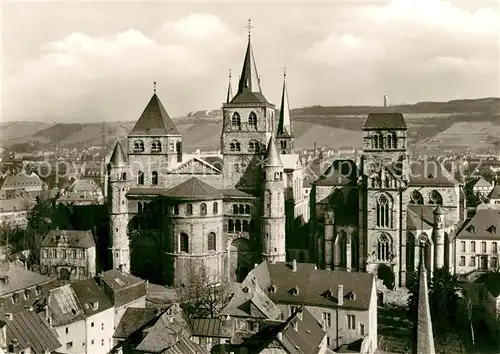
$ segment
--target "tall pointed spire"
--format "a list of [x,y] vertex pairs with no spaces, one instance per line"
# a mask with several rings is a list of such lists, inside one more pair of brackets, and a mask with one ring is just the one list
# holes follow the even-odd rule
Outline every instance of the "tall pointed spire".
[[284,136],[293,136],[290,114],[288,97],[286,81],[286,69],[285,67],[284,72],[283,87],[279,119],[277,133],[277,137]]
[[425,267],[423,258],[421,255],[419,270],[418,296],[417,301],[417,312],[414,326],[413,341],[413,347],[412,354],[434,354],[436,353],[434,344],[433,333],[428,294],[427,271]]
[[127,163],[127,159],[125,154],[119,141],[118,139],[114,149],[109,162],[112,166],[122,166],[126,164]]
[[260,78],[258,74],[256,65],[251,44],[251,30],[253,27],[250,19],[248,25],[248,42],[241,74],[239,80],[238,91],[233,101],[234,103],[263,102],[268,102],[262,94],[260,83]]
[[232,90],[231,79],[232,78],[231,69],[229,71],[229,79],[228,90],[227,94],[226,103],[230,103],[233,98],[233,94]]

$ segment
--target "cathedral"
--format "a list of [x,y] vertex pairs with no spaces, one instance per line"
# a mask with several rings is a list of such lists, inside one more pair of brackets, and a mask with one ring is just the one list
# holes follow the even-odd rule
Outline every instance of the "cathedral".
[[454,250],[453,235],[457,223],[464,218],[465,205],[460,186],[437,161],[411,161],[407,149],[407,126],[401,113],[388,112],[369,114],[363,126],[363,152],[359,160],[337,160],[318,170],[305,163],[294,150],[294,132],[289,107],[285,74],[279,114],[263,94],[249,35],[237,92],[233,95],[230,81],[225,102],[222,107],[223,117],[219,155],[213,156],[184,153],[181,135],[155,92],[124,143],[117,142],[108,164],[107,183],[109,211],[110,251],[112,266],[162,284],[179,285],[187,281],[189,270],[203,270],[215,283],[222,280],[241,281],[254,266],[264,260],[279,262],[295,259],[301,262],[311,262],[324,269],[373,272],[397,286],[405,286],[408,278],[417,269],[419,256],[424,254],[427,269],[446,266],[451,268]]

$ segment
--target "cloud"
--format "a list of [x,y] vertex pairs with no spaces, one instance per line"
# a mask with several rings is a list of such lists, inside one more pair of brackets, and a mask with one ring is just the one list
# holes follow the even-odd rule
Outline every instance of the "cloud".
[[[144,94],[151,92],[152,81],[157,79],[159,92],[176,97],[176,113],[183,113],[191,108],[192,100],[185,95],[181,95],[182,90],[195,92],[201,88],[196,82],[196,77],[202,76],[224,61],[225,50],[236,44],[236,37],[228,26],[215,16],[204,14],[192,14],[184,18],[163,24],[155,39],[136,29],[130,29],[114,35],[92,37],[82,33],[76,32],[46,45],[41,56],[34,60],[25,63],[21,71],[14,76],[6,77],[4,82],[9,89],[4,92],[4,112],[8,115],[35,117],[45,116],[78,120],[93,118],[93,119],[134,120],[147,102]],[[127,97],[119,101],[120,109],[111,106],[117,103],[115,97]],[[22,102],[27,96],[31,98],[29,106]],[[138,87],[146,90],[142,95],[137,95]]]

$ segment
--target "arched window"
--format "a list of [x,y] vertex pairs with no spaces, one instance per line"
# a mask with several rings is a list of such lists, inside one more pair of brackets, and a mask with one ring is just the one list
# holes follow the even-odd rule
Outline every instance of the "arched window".
[[215,202],[213,204],[213,213],[214,215],[218,214],[218,204],[219,203]]
[[249,149],[248,147],[249,152],[259,152],[260,150],[260,143],[257,141],[253,140],[249,142]]
[[429,202],[430,204],[443,205],[443,200],[441,194],[437,191],[436,190],[432,190],[429,197]]
[[377,246],[377,257],[379,261],[384,261],[384,262],[392,260],[391,259],[391,242],[389,237],[385,234],[381,234],[378,239]]
[[246,205],[245,206],[245,214],[250,214],[250,205],[248,204]]
[[192,204],[187,204],[186,207],[186,214],[188,215],[192,215],[193,213],[193,208]]
[[235,140],[230,143],[230,151],[233,152],[239,152],[240,150],[240,143],[237,141]]
[[228,232],[234,232],[234,221],[230,219],[228,222]]
[[287,148],[287,144],[286,140],[281,140],[280,142],[280,146],[282,150],[285,150]]
[[390,133],[387,137],[387,146],[386,144],[387,149],[391,149],[392,147],[392,136]]
[[138,211],[139,213],[143,212],[143,204],[140,202],[139,201],[137,205],[138,207]]
[[121,176],[122,180],[126,181],[127,180],[127,176],[126,172],[123,172]]
[[232,129],[239,130],[241,130],[241,120],[240,115],[236,112],[235,112],[232,117],[231,121],[231,125]]
[[249,230],[249,225],[247,220],[244,220],[242,224],[242,229],[244,232],[248,232]]
[[340,253],[339,265],[342,267],[346,267],[347,263],[347,237],[346,233],[342,231],[339,235],[338,245]]
[[216,249],[216,237],[215,233],[211,232],[210,232],[207,237],[207,245],[208,251],[215,251]]
[[373,140],[373,148],[376,149],[378,148],[378,135],[374,135]]
[[392,133],[392,148],[395,149],[397,148],[397,138],[396,133]]
[[238,206],[237,204],[233,204],[233,214],[238,214]]
[[351,266],[354,270],[359,268],[359,243],[358,234],[354,231],[351,235]]
[[236,220],[235,225],[235,231],[237,232],[241,232],[242,228],[241,230],[241,222],[240,220]]
[[176,203],[173,207],[174,216],[175,215],[179,215],[179,205],[177,204]]
[[162,146],[160,141],[156,140],[152,142],[151,151],[153,153],[157,153],[162,151]]
[[200,215],[207,215],[207,205],[205,203],[201,203],[200,206]]
[[158,185],[158,172],[154,171],[152,173],[152,185]]
[[382,135],[380,134],[378,134],[378,147],[379,149],[383,149],[384,147],[384,140]]
[[180,252],[189,252],[189,236],[185,233],[181,233],[180,236]]
[[142,140],[136,140],[134,143],[134,152],[144,152],[144,144]]
[[389,201],[385,194],[383,194],[379,196],[377,203],[377,226],[380,227],[390,227],[391,224],[390,219],[390,208]]
[[245,214],[245,211],[244,206],[245,205],[241,204],[239,206],[239,214]]
[[410,203],[413,204],[418,204],[422,205],[423,203],[423,197],[421,193],[419,191],[415,190],[411,192],[410,199]]
[[252,111],[249,116],[249,121],[248,119],[249,124],[249,128],[253,130],[257,130],[257,118],[256,114]]
[[137,184],[140,185],[144,185],[144,173],[142,171],[138,171],[137,180]]

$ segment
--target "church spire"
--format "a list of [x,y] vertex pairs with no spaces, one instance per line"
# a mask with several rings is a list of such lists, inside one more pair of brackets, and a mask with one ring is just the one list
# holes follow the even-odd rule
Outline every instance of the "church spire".
[[417,302],[417,312],[414,326],[413,341],[413,347],[412,354],[436,354],[435,349],[433,336],[432,323],[430,312],[429,300],[428,295],[427,272],[424,263],[423,257],[421,257],[420,262]]
[[241,74],[238,87],[238,91],[232,103],[267,102],[265,98],[262,94],[260,83],[260,78],[258,74],[251,43],[251,27],[252,29],[251,20],[249,20],[248,27],[248,42]]
[[277,133],[277,137],[283,136],[284,137],[292,136],[293,134],[290,115],[288,96],[287,90],[286,79],[286,69],[285,67],[284,72],[283,87],[279,119]]
[[233,98],[233,95],[231,81],[232,76],[231,69],[229,71],[229,79],[228,90],[227,94],[226,103],[230,103]]

